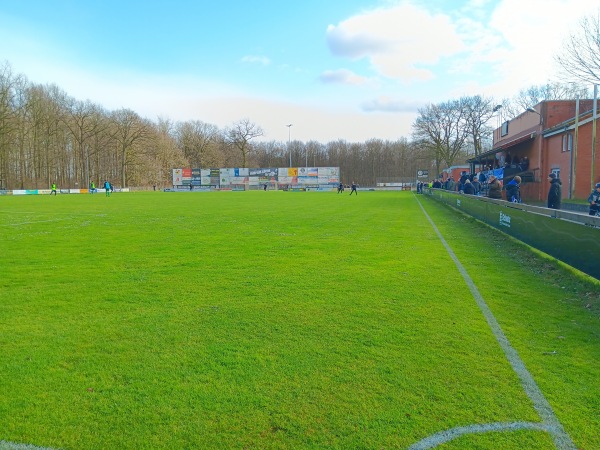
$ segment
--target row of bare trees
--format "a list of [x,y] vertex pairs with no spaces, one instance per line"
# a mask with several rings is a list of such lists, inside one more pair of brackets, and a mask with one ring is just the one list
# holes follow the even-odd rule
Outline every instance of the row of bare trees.
[[60,187],[87,188],[92,180],[97,184],[106,180],[118,186],[165,186],[170,184],[172,169],[180,167],[210,168],[231,167],[288,167],[290,155],[294,166],[340,166],[344,178],[360,180],[363,185],[373,184],[381,177],[412,177],[421,161],[420,150],[404,139],[393,142],[374,139],[364,143],[351,143],[341,140],[328,143],[291,141],[286,143],[256,140],[264,134],[262,128],[248,119],[243,119],[224,129],[201,121],[172,122],[163,119],[153,122],[128,109],[109,111],[97,104],[72,98],[57,86],[32,84],[22,74],[13,74],[10,64],[4,63],[0,68],[0,189],[31,189],[47,187],[56,182]]

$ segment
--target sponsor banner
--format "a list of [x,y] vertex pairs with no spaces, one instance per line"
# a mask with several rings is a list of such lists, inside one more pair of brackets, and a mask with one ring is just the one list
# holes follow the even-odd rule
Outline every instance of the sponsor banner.
[[306,176],[297,176],[298,184],[302,185],[306,185],[310,184],[312,185],[317,184],[317,180],[315,178]]
[[172,184],[176,186],[176,185],[180,185],[182,184],[183,174],[182,169],[173,169],[173,182]]
[[28,191],[26,190],[13,190],[13,195],[27,195]]
[[[173,169],[173,186],[230,186],[236,184],[274,183],[285,184],[326,184],[339,183],[339,167],[327,167],[323,168],[311,167],[295,168],[233,168],[211,169],[185,168]],[[255,179],[250,180],[250,176]],[[298,180],[299,175],[302,179]]]
[[274,177],[278,175],[278,170],[273,168],[253,168],[249,169],[249,176],[254,177],[263,177],[267,178]]
[[12,194],[11,191],[5,190],[0,190],[0,195],[10,195]]
[[316,168],[312,168],[302,167],[298,169],[298,176],[301,177],[318,177],[318,169]]
[[236,176],[236,169],[232,168],[226,168],[224,169],[220,169],[220,177],[221,179],[226,178],[228,179]]
[[339,177],[339,167],[320,167],[319,169],[318,167],[318,172],[319,176],[338,177]]

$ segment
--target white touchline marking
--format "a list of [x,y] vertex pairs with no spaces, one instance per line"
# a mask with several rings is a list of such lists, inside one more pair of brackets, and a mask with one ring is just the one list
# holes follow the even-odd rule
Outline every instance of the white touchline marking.
[[[540,428],[550,433],[557,448],[561,450],[576,450],[576,446],[556,416],[551,406],[539,388],[515,349],[512,346],[471,278],[450,247],[433,221],[423,207],[420,201],[416,198],[421,209],[457,267],[478,305],[511,366],[519,378],[525,392],[533,403],[534,408],[542,420]],[[481,427],[491,427],[496,424],[474,425],[453,430],[464,430],[460,434],[456,434],[452,439],[468,432],[481,433]],[[442,432],[430,437],[438,436],[438,441],[427,446],[419,446],[424,440],[410,447],[411,450],[432,448],[444,442],[442,438],[446,435]],[[531,428],[522,426],[528,423],[516,422],[515,427]],[[496,431],[492,429],[488,431]]]

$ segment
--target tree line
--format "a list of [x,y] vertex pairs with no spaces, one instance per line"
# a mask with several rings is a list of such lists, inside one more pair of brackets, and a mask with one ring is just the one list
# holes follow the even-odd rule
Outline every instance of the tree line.
[[256,141],[263,133],[261,127],[247,119],[241,119],[225,129],[198,120],[177,122],[161,119],[153,122],[128,109],[109,111],[96,103],[74,99],[56,85],[42,85],[29,82],[23,74],[14,74],[9,63],[5,62],[0,68],[0,187],[6,189],[29,189],[44,188],[55,182],[61,187],[87,188],[92,180],[97,183],[107,180],[117,186],[130,187],[167,186],[171,184],[173,168],[187,167],[202,168],[243,167],[288,167],[290,155],[294,166],[339,166],[345,180],[357,179],[364,185],[373,185],[382,177],[413,177],[421,160],[417,149],[404,138],[394,141],[373,139],[363,143],[352,143],[340,140],[324,144],[316,141],[300,142]]

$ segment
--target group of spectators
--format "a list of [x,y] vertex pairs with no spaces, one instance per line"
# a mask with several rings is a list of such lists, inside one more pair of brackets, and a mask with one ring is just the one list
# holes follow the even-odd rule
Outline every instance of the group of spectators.
[[[456,182],[451,175],[446,181],[436,179],[427,184],[428,187],[458,192],[463,194],[483,196],[496,199],[503,199],[502,190],[506,190],[506,200],[512,202],[521,203],[520,187],[522,180],[520,176],[515,176],[504,188],[498,179],[492,173],[488,176],[482,172],[470,174],[464,171]],[[417,183],[417,192],[421,194],[424,183]]]
[[417,192],[422,193],[422,187],[426,185],[429,187],[439,189],[443,189],[471,195],[482,195],[487,179],[486,175],[482,172],[474,174],[469,174],[464,171],[456,182],[452,176],[445,181],[440,180],[442,179],[436,179],[427,184],[420,182],[417,183]]
[[[487,197],[495,199],[503,199],[502,191],[505,190],[507,202],[522,203],[520,188],[522,180],[520,176],[515,176],[503,187],[499,180],[491,173],[488,178],[482,171],[476,174],[468,174],[464,171],[456,183],[451,176],[445,181],[437,179],[427,184],[428,187],[447,190],[472,195],[483,195],[487,191]],[[547,207],[553,209],[560,209],[562,196],[562,183],[556,173],[550,173],[547,178],[550,183],[550,188],[548,192]],[[600,216],[600,184],[598,182],[588,198],[589,208],[589,215]],[[422,189],[426,184],[418,181],[417,186],[417,192],[422,194]],[[528,160],[524,161],[528,166]]]

